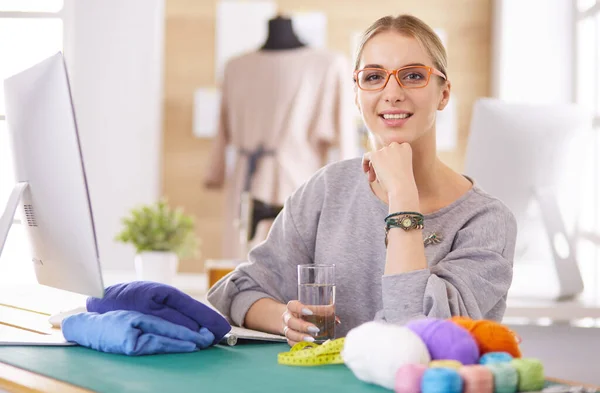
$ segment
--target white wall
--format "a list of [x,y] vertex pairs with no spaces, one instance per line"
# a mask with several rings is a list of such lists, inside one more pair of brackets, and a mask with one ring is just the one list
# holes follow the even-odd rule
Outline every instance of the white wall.
[[157,199],[160,193],[160,159],[162,131],[162,94],[164,18],[164,0],[67,0],[65,4],[65,55],[69,69],[92,205],[99,243],[101,263],[104,269],[133,269],[134,250],[113,240],[120,227],[120,220],[135,204],[151,202]]
[[573,79],[572,75],[574,52],[573,21],[573,0],[494,0],[493,43],[492,96],[510,101],[543,104],[572,102]]

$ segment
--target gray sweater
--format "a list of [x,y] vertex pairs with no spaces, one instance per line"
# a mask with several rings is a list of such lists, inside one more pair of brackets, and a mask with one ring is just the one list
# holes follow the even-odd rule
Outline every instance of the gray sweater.
[[458,315],[501,321],[505,310],[507,293],[511,284],[513,260],[517,229],[515,217],[504,204],[482,191],[477,185],[453,203],[425,217],[423,233],[424,237],[434,232],[443,239],[440,243],[426,245],[425,250],[429,268],[395,275],[383,275],[386,256],[384,219],[388,213],[388,207],[373,194],[362,170],[360,158],[330,164],[319,171],[287,200],[284,208],[274,222],[267,239],[249,253],[248,259],[211,288],[208,294],[208,301],[235,324],[241,326],[249,307],[260,298],[271,298],[284,303],[297,298],[297,264],[336,264],[336,313],[342,322],[336,329],[336,337],[345,336],[348,330],[375,318],[394,323],[404,323],[411,319],[425,316],[443,318]]

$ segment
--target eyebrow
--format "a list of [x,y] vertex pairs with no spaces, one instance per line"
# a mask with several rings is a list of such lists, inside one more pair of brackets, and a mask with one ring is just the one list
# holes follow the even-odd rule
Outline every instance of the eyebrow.
[[[381,66],[383,65],[375,64],[369,64],[367,65],[366,65],[362,68],[379,68],[384,69],[385,67]],[[412,64],[407,64],[399,68],[401,68],[411,66],[425,66],[424,64],[420,63],[410,63]]]

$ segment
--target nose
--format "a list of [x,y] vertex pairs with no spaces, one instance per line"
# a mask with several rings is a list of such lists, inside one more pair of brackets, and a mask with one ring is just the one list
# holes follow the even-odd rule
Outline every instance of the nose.
[[395,76],[391,74],[387,84],[383,90],[383,97],[385,101],[391,103],[400,102],[404,101],[406,97],[405,93],[405,89],[399,84]]

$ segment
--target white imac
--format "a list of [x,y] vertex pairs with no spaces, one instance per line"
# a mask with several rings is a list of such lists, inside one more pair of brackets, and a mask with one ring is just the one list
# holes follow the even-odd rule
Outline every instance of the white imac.
[[60,52],[5,80],[6,121],[13,154],[16,183],[0,219],[0,256],[17,210],[18,210],[30,244],[31,258],[39,284],[94,297],[103,297],[104,290],[93,218],[67,71],[63,56]]
[[561,171],[565,166],[569,144],[579,133],[591,129],[592,116],[576,105],[532,105],[509,103],[497,99],[485,98],[477,100],[474,106],[466,154],[465,173],[473,177],[484,190],[502,200],[514,213],[519,226],[517,243],[533,246],[530,239],[522,229],[527,225],[527,212],[533,201],[538,203],[545,240],[548,245],[546,267],[554,271],[551,278],[545,280],[533,269],[518,270],[525,264],[519,264],[519,248],[515,256],[515,273],[513,282],[520,279],[519,288],[532,288],[521,293],[516,297],[534,297],[557,300],[571,299],[583,291],[583,282],[577,262],[574,243],[566,230],[557,199]]

